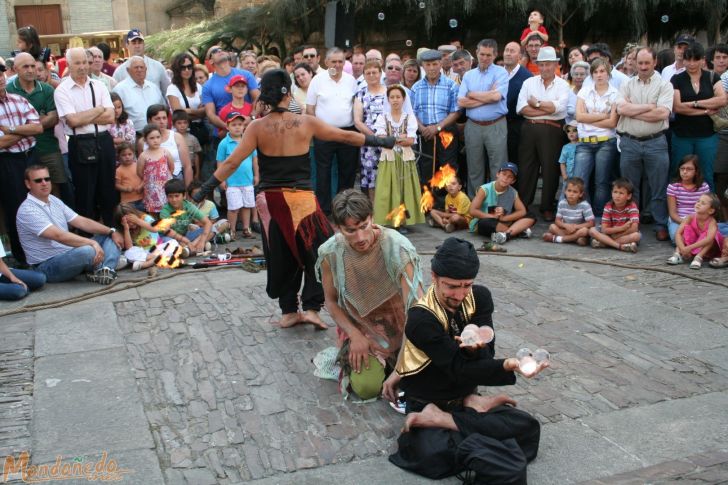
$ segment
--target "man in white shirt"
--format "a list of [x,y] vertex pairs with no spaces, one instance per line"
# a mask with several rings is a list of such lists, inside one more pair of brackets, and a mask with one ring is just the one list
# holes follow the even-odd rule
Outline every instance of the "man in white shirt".
[[669,83],[673,75],[683,72],[685,68],[683,61],[683,54],[687,46],[695,42],[695,38],[687,34],[682,34],[677,37],[673,48],[675,60],[673,64],[664,67],[661,73],[661,78]]
[[[126,44],[131,56],[139,56],[143,58],[147,68],[147,80],[158,85],[161,93],[166,93],[170,80],[163,65],[158,61],[151,58],[145,55],[144,42],[144,38],[140,30],[135,28],[128,32],[127,37]],[[120,82],[129,76],[127,68],[129,63],[129,59],[116,68],[113,77],[117,82]]]
[[[113,228],[77,214],[51,193],[51,182],[48,169],[41,165],[32,165],[25,170],[25,184],[29,191],[27,197],[18,210],[16,218],[18,230],[27,261],[34,270],[45,274],[47,282],[60,282],[69,280],[85,271],[89,281],[108,285],[116,279],[116,271],[124,238]],[[93,238],[82,237],[69,231],[69,225],[74,228],[95,235]]]
[[519,165],[518,192],[527,208],[534,200],[540,170],[543,181],[540,209],[544,219],[549,222],[554,220],[554,208],[560,170],[557,161],[561,151],[563,136],[562,127],[566,113],[569,94],[569,87],[566,81],[554,75],[559,60],[553,47],[545,46],[540,49],[536,61],[540,74],[525,80],[519,93],[516,111],[525,118],[519,144]]
[[147,73],[147,67],[142,57],[138,56],[132,56],[128,61],[128,66],[126,69],[130,76],[120,82],[112,91],[116,93],[121,97],[125,110],[132,121],[137,132],[141,132],[147,123],[147,108],[154,104],[158,104],[167,105],[166,100],[160,91],[158,86],[146,79]]
[[[329,124],[338,128],[348,130],[355,130],[353,119],[353,98],[356,91],[356,81],[352,75],[343,72],[344,54],[341,49],[334,47],[327,51],[325,62],[329,70],[315,76],[309,85],[306,102],[306,113],[317,117]],[[331,214],[331,166],[335,155],[338,163],[338,191],[353,187],[354,185],[359,158],[359,148],[345,144],[314,139],[314,151],[316,163],[316,194],[323,211],[327,214]]]

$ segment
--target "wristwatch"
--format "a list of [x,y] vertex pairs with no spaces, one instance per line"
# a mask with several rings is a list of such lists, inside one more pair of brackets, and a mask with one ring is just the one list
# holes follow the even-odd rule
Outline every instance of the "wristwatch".
[[115,229],[117,228],[111,227],[108,232],[107,236],[111,236],[118,231]]
[[440,125],[437,125],[437,131],[440,132],[441,132],[442,129]]
[[693,102],[693,108],[697,109],[698,107],[698,102],[697,100]]
[[536,104],[536,108],[539,109],[540,109],[541,103],[541,102],[539,99]]

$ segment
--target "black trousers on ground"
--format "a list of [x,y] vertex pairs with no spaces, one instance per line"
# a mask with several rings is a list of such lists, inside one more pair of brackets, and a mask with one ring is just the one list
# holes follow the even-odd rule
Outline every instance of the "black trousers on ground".
[[519,151],[517,187],[520,197],[527,208],[533,203],[540,173],[543,180],[540,208],[541,211],[554,211],[555,205],[555,197],[558,190],[558,183],[560,175],[560,169],[558,161],[563,143],[563,131],[560,126],[562,121],[555,121],[551,124],[539,123],[535,124],[527,120],[522,124]]
[[[441,478],[459,473],[467,468],[474,470],[477,474],[489,478],[482,483],[525,483],[526,464],[537,457],[540,438],[540,423],[526,412],[509,406],[500,406],[485,413],[480,413],[470,408],[449,409],[458,430],[454,431],[437,428],[414,428],[400,436],[398,440],[398,451],[389,457],[390,461],[400,467],[430,478]],[[478,462],[484,459],[489,462],[486,470],[481,469]]]
[[[354,187],[359,160],[360,147],[337,142],[325,141],[314,139],[314,156],[316,163],[316,196],[324,213],[331,214],[331,168],[335,155],[338,162],[338,192]],[[342,129],[355,132],[354,126]]]
[[107,132],[99,132],[98,137],[98,160],[94,163],[80,163],[77,151],[77,137],[73,136],[69,138],[68,147],[69,164],[75,189],[76,212],[85,217],[96,220],[99,216],[105,225],[112,226],[114,222],[113,217],[114,211],[119,202],[119,194],[115,188],[115,178],[116,158],[112,136]]
[[16,216],[18,208],[27,197],[28,190],[25,184],[25,168],[38,162],[34,148],[28,151],[20,153],[0,152],[0,204],[2,204],[6,226],[10,240],[11,248],[14,257],[22,263],[27,262],[19,240],[16,225]]
[[[445,148],[439,135],[435,136],[437,147],[437,154],[435,162],[435,171],[443,165],[447,163],[457,170],[458,166],[459,144],[457,126],[453,124],[442,129],[453,134],[453,139],[449,146]],[[423,155],[419,157],[418,164],[418,169],[420,185],[427,185],[433,174],[433,153],[435,149],[435,143],[432,138],[429,140],[421,139],[421,151]]]
[[518,164],[519,160],[519,144],[521,133],[521,131],[524,119],[521,117],[513,119],[507,119],[507,131],[508,129],[507,141],[508,161],[513,163]]

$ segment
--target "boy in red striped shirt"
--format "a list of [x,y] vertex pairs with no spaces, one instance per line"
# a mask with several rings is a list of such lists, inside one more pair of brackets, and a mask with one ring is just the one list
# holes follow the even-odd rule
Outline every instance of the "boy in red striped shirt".
[[639,230],[639,210],[632,197],[634,187],[630,181],[624,178],[619,178],[612,183],[612,200],[605,205],[600,229],[592,227],[588,232],[592,239],[591,244],[593,248],[611,247],[622,251],[636,253],[637,245],[641,238]]

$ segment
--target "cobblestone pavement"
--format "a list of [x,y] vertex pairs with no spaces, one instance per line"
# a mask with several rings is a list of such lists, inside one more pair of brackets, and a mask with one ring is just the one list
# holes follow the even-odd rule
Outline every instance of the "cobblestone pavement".
[[[508,243],[509,256],[484,255],[478,281],[493,291],[498,355],[512,355],[522,346],[547,348],[552,354],[553,368],[534,380],[519,379],[518,385],[483,391],[508,393],[544,424],[542,452],[531,468],[531,483],[572,483],[591,479],[591,483],[721,483],[728,474],[727,417],[713,431],[722,441],[696,424],[699,439],[684,429],[685,448],[664,450],[646,438],[645,449],[631,448],[628,413],[644,411],[660,418],[672,406],[728,394],[728,366],[725,362],[728,292],[725,287],[668,273],[512,255],[518,253],[598,259],[662,269],[670,247],[647,236],[637,255],[521,240]],[[316,470],[379,459],[379,466],[397,470],[383,460],[392,450],[404,419],[383,402],[361,405],[342,401],[334,383],[313,377],[311,358],[334,341],[334,328],[319,333],[311,328],[280,329],[273,324],[279,313],[276,302],[264,296],[264,275],[230,270],[181,276],[93,300],[108,307],[119,343],[107,347],[122,350],[129,364],[158,465],[167,484],[228,484],[267,478],[260,483],[299,483]],[[0,456],[14,454],[44,440],[43,431],[32,423],[31,409],[39,406],[33,393],[34,344],[46,327],[37,326],[32,312],[0,318]],[[409,236],[423,254],[433,250],[445,234],[420,227]],[[601,437],[593,450],[564,442],[572,430],[583,428]],[[696,272],[680,266],[676,272],[724,283],[728,272],[709,269]],[[620,459],[604,465],[599,449],[607,443]],[[599,427],[614,423],[627,437],[614,437]],[[429,256],[423,255],[423,266],[428,274]]]

